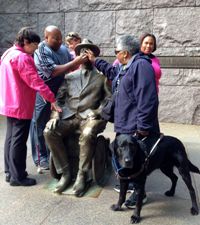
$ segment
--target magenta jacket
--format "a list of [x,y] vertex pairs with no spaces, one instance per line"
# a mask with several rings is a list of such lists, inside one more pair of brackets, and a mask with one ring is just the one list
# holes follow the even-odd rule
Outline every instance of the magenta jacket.
[[152,58],[151,57],[152,63],[152,67],[154,68],[155,74],[156,86],[158,94],[159,92],[159,81],[161,77],[162,73],[161,72],[160,62],[158,58],[155,56]]
[[55,102],[55,97],[43,80],[39,77],[35,66],[34,61],[32,56],[24,52],[23,48],[15,45],[5,52],[1,58],[0,65],[0,114],[4,115],[8,117],[12,117],[20,119],[31,119],[33,114],[35,102],[36,92],[37,91],[42,95],[44,99],[50,102]]

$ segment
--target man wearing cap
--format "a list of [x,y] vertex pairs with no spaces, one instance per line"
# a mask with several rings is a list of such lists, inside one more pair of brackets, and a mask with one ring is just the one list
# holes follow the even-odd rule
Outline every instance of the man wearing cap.
[[[59,193],[63,192],[71,182],[71,178],[70,167],[74,165],[69,165],[68,154],[68,150],[65,146],[63,140],[67,138],[70,133],[78,131],[80,132],[79,144],[80,146],[79,163],[79,167],[77,176],[73,188],[74,194],[80,198],[85,192],[88,185],[88,174],[91,167],[91,163],[94,151],[95,142],[97,137],[97,134],[102,132],[105,128],[106,122],[99,116],[106,97],[110,95],[110,91],[107,85],[107,79],[95,69],[90,61],[87,61],[77,70],[66,75],[63,83],[58,91],[57,98],[57,103],[62,109],[62,113],[52,113],[51,118],[47,124],[44,133],[46,142],[52,154],[53,160],[57,173],[62,175],[61,177],[54,191],[54,192]],[[82,43],[78,44],[75,49],[76,55],[80,55],[89,49],[97,56],[98,56],[100,52],[99,48],[90,41],[86,39],[83,39]]]

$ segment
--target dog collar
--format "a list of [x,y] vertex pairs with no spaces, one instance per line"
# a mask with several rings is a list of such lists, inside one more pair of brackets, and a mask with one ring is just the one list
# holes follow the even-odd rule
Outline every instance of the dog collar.
[[114,156],[112,156],[112,163],[116,176],[120,179],[129,180],[134,178],[141,174],[144,170],[144,163],[141,167],[139,171],[133,174],[132,173],[131,169],[127,168],[123,168],[120,164],[116,157]]
[[[164,136],[161,132],[160,136],[156,142],[151,149],[149,155],[145,150],[144,152],[146,156],[144,163],[141,166],[140,170],[133,174],[132,175],[132,170],[128,168],[124,168],[122,167],[114,154],[112,156],[112,164],[116,175],[119,179],[123,179],[128,180],[133,179],[140,175],[147,167],[149,162],[149,160],[151,156],[154,152],[156,149],[156,147],[161,140]],[[141,146],[141,143],[140,144]],[[144,148],[143,149],[144,151]]]

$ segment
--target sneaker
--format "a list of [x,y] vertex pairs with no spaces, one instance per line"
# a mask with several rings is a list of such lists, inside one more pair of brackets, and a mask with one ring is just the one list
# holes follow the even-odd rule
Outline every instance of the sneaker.
[[[135,208],[137,198],[138,194],[137,196],[136,192],[132,192],[134,193],[130,195],[129,199],[124,202],[126,203],[124,203],[127,208],[131,209]],[[147,201],[147,197],[145,192],[142,203],[145,204]]]
[[[130,182],[127,190],[127,193],[133,193],[134,191],[133,183],[132,185]],[[114,188],[113,188],[115,191],[119,193],[120,191],[120,186],[118,183],[117,186],[116,184]]]
[[47,162],[41,162],[40,165],[37,166],[42,170],[49,170],[49,163]]
[[10,179],[10,186],[32,186],[36,184],[36,180],[32,178],[26,178],[20,181],[12,179],[11,177]]
[[37,167],[37,173],[39,174],[43,174],[45,170],[46,171],[50,169],[48,164],[45,165],[43,164]]

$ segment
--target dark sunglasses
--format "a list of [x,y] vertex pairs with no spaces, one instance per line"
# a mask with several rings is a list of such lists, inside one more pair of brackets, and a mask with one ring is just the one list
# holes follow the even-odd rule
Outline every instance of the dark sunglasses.
[[67,36],[71,38],[75,38],[79,39],[80,38],[75,35],[70,33],[67,35]]
[[121,50],[115,50],[115,55],[119,54],[119,52],[123,51]]

